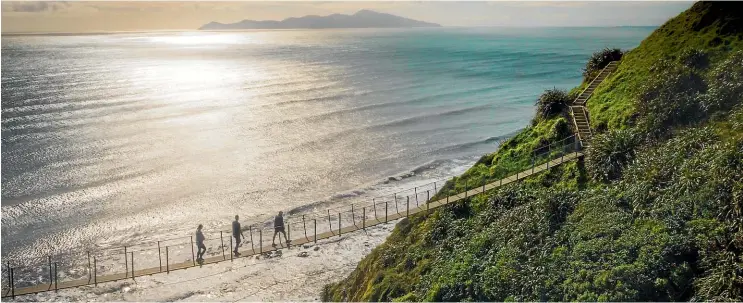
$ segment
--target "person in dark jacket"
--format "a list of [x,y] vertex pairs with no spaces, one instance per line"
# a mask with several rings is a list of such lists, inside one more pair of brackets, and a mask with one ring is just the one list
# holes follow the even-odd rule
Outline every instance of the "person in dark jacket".
[[279,244],[281,244],[281,237],[278,233],[283,233],[287,245],[290,243],[287,237],[285,230],[283,217],[283,213],[284,212],[280,211],[274,220],[274,227],[275,231],[272,242],[273,242],[272,246],[274,247],[278,246],[275,243],[276,236],[279,235]]
[[232,222],[232,232],[233,236],[235,239],[235,244],[233,252],[235,256],[240,256],[240,253],[238,252],[238,248],[240,244],[241,240],[242,233],[241,226],[238,220],[239,220],[239,216],[235,214],[235,221]]
[[198,249],[196,261],[200,263],[204,262],[203,261],[203,256],[207,249],[206,248],[205,243],[204,245],[205,238],[202,232],[203,225],[199,224],[197,228],[196,235],[196,242]]

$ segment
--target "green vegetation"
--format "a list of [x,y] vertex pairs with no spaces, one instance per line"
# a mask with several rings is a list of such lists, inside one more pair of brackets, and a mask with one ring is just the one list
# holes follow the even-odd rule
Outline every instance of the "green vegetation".
[[620,49],[614,49],[606,48],[602,50],[597,52],[596,52],[590,57],[583,70],[584,82],[587,82],[596,77],[603,68],[607,66],[610,62],[615,61],[621,60],[623,53]]
[[661,61],[669,61],[679,65],[688,59],[688,54],[694,51],[704,52],[708,65],[714,65],[714,68],[707,68],[701,71],[692,67],[701,77],[711,80],[715,68],[724,68],[719,63],[725,60],[736,50],[743,50],[743,21],[737,12],[739,8],[735,2],[716,3],[712,2],[698,2],[685,12],[671,19],[655,31],[636,48],[624,55],[617,71],[598,87],[588,104],[592,125],[596,129],[621,129],[635,125],[637,118],[636,102],[648,81],[655,80],[657,69],[653,71],[650,67],[659,65]]
[[597,135],[591,140],[591,144],[587,151],[588,156],[586,159],[587,169],[594,180],[604,181],[604,182],[617,179],[621,176],[622,171],[630,162],[634,158],[635,150],[639,143],[637,135],[631,130],[611,130],[609,132]]
[[[698,3],[651,34],[640,46],[624,55],[616,73],[601,84],[588,103],[593,126],[598,131],[584,161],[566,164],[524,180],[436,211],[426,217],[421,215],[402,220],[385,243],[373,250],[348,277],[323,289],[323,300],[334,301],[667,301],[688,300],[743,301],[743,89],[743,22],[733,2]],[[541,109],[531,126],[503,144],[497,152],[483,156],[472,168],[442,188],[441,196],[528,168],[535,152],[572,134],[570,121],[555,111]]]
[[537,110],[536,117],[539,119],[547,119],[566,111],[568,105],[572,100],[571,96],[564,90],[554,88],[545,91],[537,100]]

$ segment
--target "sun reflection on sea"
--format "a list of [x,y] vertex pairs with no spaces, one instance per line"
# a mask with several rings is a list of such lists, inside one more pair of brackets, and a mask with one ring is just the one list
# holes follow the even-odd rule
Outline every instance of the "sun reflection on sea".
[[255,35],[250,35],[235,33],[202,33],[186,32],[184,33],[148,37],[148,40],[155,43],[162,43],[183,46],[205,46],[231,44],[247,44],[258,43],[259,41]]

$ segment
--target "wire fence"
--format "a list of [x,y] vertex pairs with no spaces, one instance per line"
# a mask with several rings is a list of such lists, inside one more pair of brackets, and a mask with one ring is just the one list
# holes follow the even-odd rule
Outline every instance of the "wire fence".
[[[275,231],[271,219],[251,224],[243,229],[240,246],[235,249],[236,239],[229,229],[204,234],[206,251],[203,257],[206,264],[232,260],[237,257],[232,250],[237,249],[245,256],[258,255],[273,250],[275,242],[278,248],[289,248],[293,245],[315,243],[319,240],[399,219],[435,207],[447,204],[451,200],[458,200],[523,178],[556,165],[576,158],[580,147],[575,135],[532,151],[531,167],[507,177],[497,179],[493,176],[487,175],[464,182],[464,188],[456,189],[449,185],[445,192],[441,192],[450,179],[432,182],[386,195],[375,197],[364,203],[357,203],[317,211],[288,215],[284,219],[286,236],[290,241],[286,243],[284,235]],[[194,237],[190,235],[133,245],[90,251],[81,250],[39,258],[26,258],[16,265],[7,260],[2,269],[2,296],[5,297],[100,283],[198,266],[196,255],[198,250]],[[431,198],[438,194],[442,203],[430,206]]]

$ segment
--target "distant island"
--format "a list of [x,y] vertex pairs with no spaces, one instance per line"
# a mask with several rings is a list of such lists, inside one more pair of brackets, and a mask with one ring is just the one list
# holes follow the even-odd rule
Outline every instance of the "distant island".
[[270,20],[264,21],[244,20],[239,22],[226,24],[217,22],[211,22],[200,27],[199,30],[225,30],[248,29],[318,29],[341,28],[402,28],[425,27],[442,27],[438,24],[415,20],[384,13],[375,12],[370,10],[362,10],[352,15],[336,14],[325,16],[310,15],[297,18],[288,18],[281,21],[274,21]]

